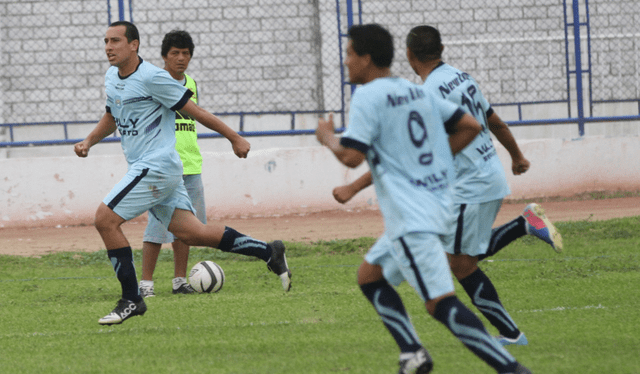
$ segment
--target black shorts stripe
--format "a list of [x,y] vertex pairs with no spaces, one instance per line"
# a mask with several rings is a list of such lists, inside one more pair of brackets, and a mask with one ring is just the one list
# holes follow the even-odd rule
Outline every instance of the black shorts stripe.
[[402,237],[400,237],[399,240],[402,245],[405,255],[409,259],[411,268],[413,271],[419,288],[423,295],[425,300],[430,300],[428,291],[424,281],[418,267],[412,254],[409,249],[408,245],[407,245]]
[[148,174],[149,168],[142,169],[141,175],[136,176],[132,182],[130,183],[119,193],[107,204],[109,208],[113,210],[117,205],[135,186]]
[[457,219],[457,226],[455,235],[454,248],[454,254],[461,254],[462,239],[464,223],[464,214],[467,204],[460,204],[460,211],[459,215]]

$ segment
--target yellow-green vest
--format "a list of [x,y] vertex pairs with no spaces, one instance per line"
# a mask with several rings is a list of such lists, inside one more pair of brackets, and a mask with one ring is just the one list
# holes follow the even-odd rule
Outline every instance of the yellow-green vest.
[[[202,174],[202,156],[197,141],[197,137],[196,120],[185,113],[181,113],[180,111],[176,111],[175,129],[176,141],[176,148],[183,164],[183,175]],[[198,95],[196,82],[189,76],[185,73],[185,85],[193,94],[191,98],[194,103],[198,104]]]

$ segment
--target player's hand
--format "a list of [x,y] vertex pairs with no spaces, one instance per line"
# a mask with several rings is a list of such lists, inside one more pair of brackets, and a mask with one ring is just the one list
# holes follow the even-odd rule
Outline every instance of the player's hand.
[[352,185],[342,185],[344,186],[339,186],[334,188],[333,191],[333,195],[336,201],[337,201],[342,204],[344,204],[350,200],[356,193],[357,191],[354,190],[351,186]]
[[514,159],[512,162],[512,171],[514,175],[520,175],[528,171],[528,170],[530,166],[530,162],[525,158],[523,157],[519,159]]
[[318,122],[318,126],[315,133],[317,139],[322,145],[326,145],[328,137],[333,136],[335,132],[333,118],[333,113],[329,113],[329,119],[325,120],[324,118],[320,118]]
[[251,146],[249,142],[244,138],[240,136],[237,137],[232,143],[232,147],[234,152],[237,157],[242,158],[246,158],[250,150]]
[[86,141],[82,141],[77,143],[74,145],[74,150],[78,157],[80,157],[84,158],[88,156],[88,154],[90,147]]

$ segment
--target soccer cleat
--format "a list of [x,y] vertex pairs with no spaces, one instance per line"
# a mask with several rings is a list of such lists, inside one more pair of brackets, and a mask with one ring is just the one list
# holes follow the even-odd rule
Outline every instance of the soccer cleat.
[[549,244],[556,252],[561,253],[563,246],[562,237],[553,224],[546,216],[543,208],[537,204],[533,203],[527,206],[522,214],[526,221],[526,228],[527,234],[535,236]]
[[430,373],[433,367],[433,362],[431,357],[425,348],[420,348],[413,357],[399,362],[400,368],[398,374],[425,374]]
[[140,281],[139,288],[140,296],[144,298],[151,297],[155,297],[154,287],[153,285],[149,286],[144,286]]
[[107,325],[120,324],[129,318],[138,315],[144,315],[147,310],[147,307],[143,299],[136,303],[132,301],[124,299],[120,299],[117,304],[114,310],[109,314],[98,321],[100,325]]
[[191,285],[187,283],[182,283],[177,289],[173,289],[172,293],[175,294],[195,294],[196,292],[192,287]]
[[273,251],[271,257],[267,263],[268,269],[273,272],[281,278],[283,289],[288,292],[291,288],[291,278],[292,274],[288,267],[286,258],[285,253],[285,247],[282,241],[278,240],[273,241],[267,244],[272,247]]
[[528,345],[528,341],[525,335],[521,332],[518,336],[517,338],[513,339],[505,337],[501,335],[495,337],[499,344],[503,346],[512,345]]

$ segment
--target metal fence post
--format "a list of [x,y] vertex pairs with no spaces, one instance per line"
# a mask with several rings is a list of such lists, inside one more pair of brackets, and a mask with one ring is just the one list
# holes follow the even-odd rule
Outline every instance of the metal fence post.
[[576,88],[577,112],[578,117],[577,119],[579,130],[579,136],[583,137],[585,132],[584,128],[585,122],[583,96],[582,68],[581,53],[580,23],[579,4],[580,0],[573,0],[573,22],[575,66]]

